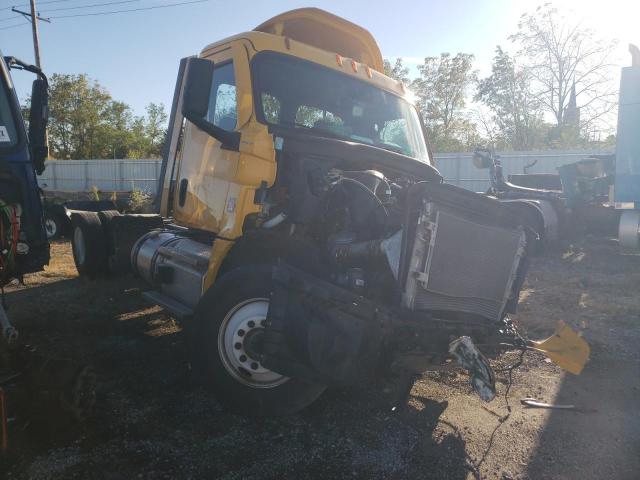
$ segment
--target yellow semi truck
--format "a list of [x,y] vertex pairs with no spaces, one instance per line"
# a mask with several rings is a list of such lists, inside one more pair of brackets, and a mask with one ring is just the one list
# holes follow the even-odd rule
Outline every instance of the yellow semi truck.
[[145,295],[183,321],[194,351],[194,364],[225,406],[249,415],[276,415],[294,412],[314,402],[329,385],[349,385],[379,377],[405,378],[455,358],[470,371],[474,388],[487,401],[496,394],[491,367],[470,339],[492,348],[503,342],[526,348],[507,316],[516,309],[534,236],[504,203],[446,184],[434,166],[421,118],[403,84],[384,75],[382,55],[372,35],[357,25],[323,11],[309,8],[283,13],[246,32],[216,42],[180,62],[157,198],[159,215],[121,215],[116,212],[74,212],[73,253],[80,274],[92,276],[132,269],[153,287]]

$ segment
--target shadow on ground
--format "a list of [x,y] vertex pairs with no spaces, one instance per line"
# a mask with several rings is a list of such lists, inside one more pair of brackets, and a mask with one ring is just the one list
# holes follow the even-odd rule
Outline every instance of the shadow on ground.
[[7,297],[15,324],[22,332],[22,339],[50,355],[92,365],[97,377],[96,404],[92,416],[81,424],[29,429],[12,433],[12,452],[9,458],[9,478],[50,479],[207,478],[254,479],[313,478],[467,478],[469,471],[464,440],[454,425],[447,426],[439,421],[448,404],[415,396],[407,407],[391,413],[375,387],[331,391],[310,409],[292,417],[258,420],[225,413],[208,391],[190,380],[188,354],[180,328],[170,316],[144,302],[140,295],[141,284],[130,278],[92,280],[73,278],[12,291]]

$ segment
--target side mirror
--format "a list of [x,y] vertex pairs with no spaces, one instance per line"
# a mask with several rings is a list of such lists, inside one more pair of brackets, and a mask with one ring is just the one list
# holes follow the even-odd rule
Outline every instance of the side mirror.
[[486,169],[491,167],[494,163],[493,157],[489,151],[485,150],[475,150],[474,152],[472,161],[474,166],[479,169]]
[[182,105],[182,113],[184,117],[195,125],[201,130],[207,133],[214,138],[221,142],[223,148],[235,150],[239,150],[240,136],[239,132],[233,132],[225,130],[215,125],[206,119],[212,87],[214,68],[214,63],[208,59],[195,58],[188,58],[185,73],[185,84],[183,92]]
[[48,101],[49,97],[48,88],[48,84],[45,79],[39,78],[32,83],[31,105],[29,117],[29,129],[28,134],[35,170],[39,175],[45,170],[45,162],[49,153],[47,138],[47,128],[49,112],[48,109]]

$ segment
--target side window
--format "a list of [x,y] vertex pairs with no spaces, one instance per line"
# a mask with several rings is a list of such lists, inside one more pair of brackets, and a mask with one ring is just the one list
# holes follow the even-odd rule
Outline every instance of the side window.
[[5,89],[4,83],[0,78],[0,148],[14,146],[17,142],[17,133],[16,126],[9,101],[9,91]]
[[209,104],[206,119],[215,125],[227,131],[232,131],[236,128],[237,118],[236,86],[233,63],[227,63],[214,68],[213,78],[209,100]]

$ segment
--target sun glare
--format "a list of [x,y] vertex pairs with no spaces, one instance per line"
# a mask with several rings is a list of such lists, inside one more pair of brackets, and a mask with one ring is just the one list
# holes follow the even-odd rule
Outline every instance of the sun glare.
[[620,51],[626,51],[629,43],[640,44],[640,30],[638,26],[638,18],[640,18],[640,2],[634,2],[626,0],[611,0],[605,3],[594,0],[558,0],[551,2],[578,18],[582,18],[587,25],[595,30],[598,35],[618,39]]

